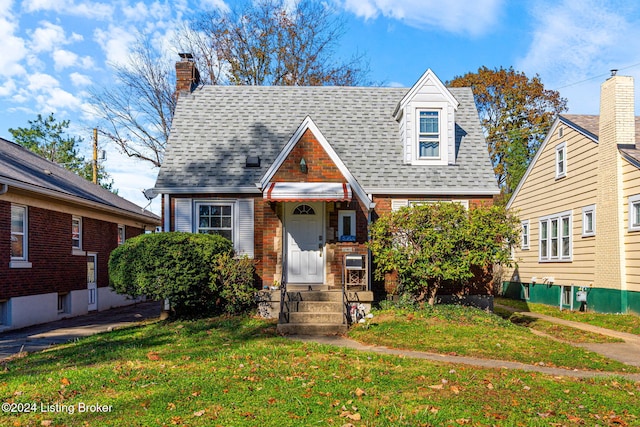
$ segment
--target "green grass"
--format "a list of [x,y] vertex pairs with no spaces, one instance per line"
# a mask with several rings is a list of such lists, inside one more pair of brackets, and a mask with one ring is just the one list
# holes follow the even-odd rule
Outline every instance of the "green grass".
[[560,311],[558,307],[535,303],[530,303],[525,301],[502,298],[495,298],[495,303],[515,308],[521,311],[528,312],[534,312],[572,321],[576,321],[618,331],[640,335],[640,316],[629,314],[607,314],[564,310]]
[[547,335],[555,339],[565,341],[568,343],[609,343],[624,342],[624,340],[592,332],[581,330],[528,316],[522,313],[513,313],[495,306],[494,313],[505,319],[506,319],[517,325],[529,328]]
[[574,369],[583,369],[624,372],[636,372],[640,370],[578,347],[535,335],[527,328],[516,325],[496,315],[476,309],[446,305],[438,305],[414,311],[392,310],[377,311],[369,325],[354,328],[349,332],[349,336],[361,342],[397,348],[511,361]]
[[[37,403],[36,413],[0,414],[0,425],[39,426],[301,426],[316,425],[339,426],[351,423],[357,426],[479,426],[502,425],[506,426],[593,425],[637,425],[640,420],[640,406],[629,403],[640,394],[640,384],[618,378],[580,380],[528,372],[486,369],[355,351],[311,343],[296,342],[276,336],[273,322],[249,318],[216,318],[205,320],[156,323],[90,337],[68,345],[8,362],[0,374],[0,391],[3,403]],[[39,412],[40,404],[78,408],[79,403],[111,405],[111,413]],[[488,325],[502,320],[487,320]]]

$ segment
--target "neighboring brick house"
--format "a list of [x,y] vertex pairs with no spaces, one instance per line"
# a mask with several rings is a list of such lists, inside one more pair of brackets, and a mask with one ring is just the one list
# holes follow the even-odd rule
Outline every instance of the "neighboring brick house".
[[161,222],[159,217],[49,161],[12,142],[0,138],[0,330],[11,329],[47,322],[131,303],[126,297],[114,293],[109,287],[107,264],[110,252],[126,239],[154,229]]
[[640,312],[640,132],[640,119],[634,116],[634,87],[632,77],[614,75],[601,85],[600,116],[563,115],[556,120],[507,205],[518,214],[522,222],[522,244],[514,253],[519,267],[508,275],[510,281],[505,284],[505,293],[511,296],[577,310],[586,296],[587,309],[602,312]]
[[467,88],[446,88],[430,69],[410,88],[360,87],[296,87],[206,86],[192,90],[197,76],[192,61],[177,62],[179,96],[164,162],[159,172],[155,190],[163,195],[163,229],[196,232],[216,232],[231,238],[237,252],[255,258],[259,286],[269,287],[286,282],[289,289],[342,289],[344,280],[351,278],[344,267],[346,256],[362,255],[366,272],[358,299],[372,301],[372,290],[384,298],[384,284],[372,284],[369,253],[365,245],[368,237],[368,224],[382,214],[417,201],[457,201],[466,205],[492,202],[493,196],[499,193],[471,90]]

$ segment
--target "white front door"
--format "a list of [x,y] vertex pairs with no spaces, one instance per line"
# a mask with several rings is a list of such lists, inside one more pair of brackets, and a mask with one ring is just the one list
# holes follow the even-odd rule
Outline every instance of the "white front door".
[[97,254],[88,254],[87,259],[87,279],[88,301],[88,311],[92,311],[97,310]]
[[324,246],[324,202],[303,202],[301,203],[286,203],[285,226],[287,238],[287,257],[286,261],[288,276],[288,283],[315,284],[320,284],[324,282],[324,260],[323,256]]

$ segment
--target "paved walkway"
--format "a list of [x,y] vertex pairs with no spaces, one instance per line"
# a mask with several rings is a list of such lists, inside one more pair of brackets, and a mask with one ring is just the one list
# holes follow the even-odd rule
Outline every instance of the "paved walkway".
[[135,324],[148,319],[158,318],[161,310],[161,302],[143,302],[127,306],[70,318],[35,326],[0,333],[0,360],[14,356],[22,352],[28,352],[41,351],[54,345],[68,342],[83,337]]

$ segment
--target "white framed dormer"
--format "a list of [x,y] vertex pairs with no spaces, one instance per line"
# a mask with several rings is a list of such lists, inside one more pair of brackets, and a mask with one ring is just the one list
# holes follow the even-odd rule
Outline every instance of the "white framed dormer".
[[455,112],[459,103],[433,72],[429,69],[408,92],[398,105],[394,115],[399,124],[400,135],[403,146],[403,163],[413,165],[442,165],[455,164]]

